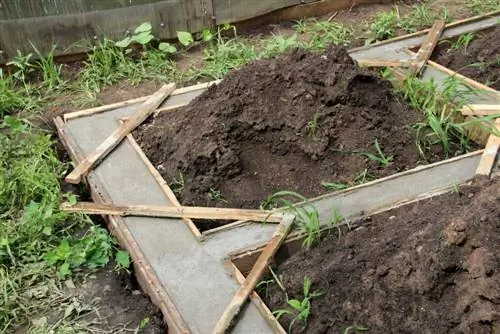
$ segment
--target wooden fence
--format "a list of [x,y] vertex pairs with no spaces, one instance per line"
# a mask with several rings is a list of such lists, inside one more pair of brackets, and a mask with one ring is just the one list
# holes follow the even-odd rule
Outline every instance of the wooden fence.
[[18,50],[25,54],[33,52],[32,43],[43,53],[49,52],[53,45],[57,45],[56,55],[64,55],[88,51],[92,44],[107,37],[117,40],[123,38],[136,27],[144,22],[152,22],[153,34],[161,39],[171,39],[176,37],[176,31],[198,32],[207,27],[228,22],[234,23],[250,19],[283,9],[291,9],[287,14],[280,14],[284,18],[322,14],[329,11],[348,8],[355,2],[356,4],[382,2],[389,2],[391,0],[186,0],[0,0],[0,64],[12,59]]

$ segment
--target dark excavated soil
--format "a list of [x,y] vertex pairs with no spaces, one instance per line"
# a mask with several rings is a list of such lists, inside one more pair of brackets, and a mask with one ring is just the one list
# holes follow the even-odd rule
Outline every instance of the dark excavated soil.
[[432,59],[436,62],[488,86],[496,90],[500,90],[500,25],[497,25],[495,28],[485,32],[476,32],[474,38],[467,47],[462,46],[458,49],[452,50],[449,43],[443,43],[438,46],[433,54]]
[[[415,141],[415,133],[411,126],[421,119],[421,115],[397,99],[390,83],[371,70],[360,69],[343,48],[332,48],[323,54],[310,53],[302,50],[295,50],[274,59],[260,60],[230,74],[218,86],[213,86],[182,110],[161,114],[138,129],[134,134],[145,153],[169,184],[182,173],[185,183],[178,195],[184,205],[223,206],[255,208],[266,197],[279,190],[292,190],[307,196],[318,195],[325,192],[321,181],[355,183],[357,176],[366,169],[377,178],[415,167],[421,160]],[[394,156],[394,160],[386,169],[361,155],[346,152],[353,151],[376,153],[373,141],[377,138],[384,153]],[[217,200],[209,196],[210,189],[220,192],[222,199]],[[308,130],[308,122],[318,122],[315,130]]]
[[[312,301],[311,312],[305,333],[343,333],[342,328],[354,325],[369,327],[368,333],[441,333],[500,333],[500,254],[498,250],[500,243],[500,180],[476,179],[472,186],[460,188],[460,194],[452,193],[427,200],[374,216],[343,236],[330,235],[309,252],[297,253],[277,268],[277,275],[282,275],[282,282],[290,298],[302,299],[303,281],[306,275],[312,279],[311,291],[323,291],[324,295]],[[267,291],[267,303],[273,310],[286,308],[282,291],[273,283]],[[287,328],[290,318],[282,318],[283,325]],[[294,326],[294,333],[299,332],[301,325]]]

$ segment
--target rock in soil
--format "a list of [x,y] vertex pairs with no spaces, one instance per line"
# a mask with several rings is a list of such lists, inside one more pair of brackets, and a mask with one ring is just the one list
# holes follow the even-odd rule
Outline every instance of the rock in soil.
[[484,84],[500,92],[500,26],[499,25],[488,31],[479,31],[475,33],[474,38],[468,45],[454,49],[450,48],[450,43],[446,42],[441,43],[436,49],[432,57],[434,61],[451,69],[476,81]]
[[[372,333],[500,333],[500,254],[498,250],[500,243],[500,179],[477,178],[471,186],[460,187],[459,191],[422,201],[371,217],[370,222],[360,222],[360,227],[340,236],[333,232],[308,252],[297,253],[280,265],[277,271],[290,298],[302,299],[304,275],[312,280],[311,291],[319,291],[325,294],[313,300],[306,333],[342,333],[343,328],[353,325],[368,327]],[[272,310],[287,308],[283,292],[274,283],[263,296]],[[282,323],[287,329],[291,318],[284,317]],[[297,323],[294,332],[298,332],[302,324]]]
[[[297,49],[273,59],[258,60],[239,70],[232,72],[218,85],[210,88],[186,107],[174,112],[163,113],[139,128],[134,134],[145,153],[169,184],[183,175],[184,183],[176,188],[181,202],[186,205],[223,206],[255,208],[268,196],[280,190],[296,191],[305,196],[314,196],[326,192],[320,182],[340,182],[352,184],[388,175],[414,167],[423,161],[416,146],[416,135],[411,126],[422,119],[420,113],[409,109],[407,104],[398,100],[389,81],[382,79],[378,73],[371,70],[359,68],[344,48],[334,47],[321,54]],[[366,152],[377,154],[374,144],[376,138],[385,156],[393,156],[393,160],[386,168],[359,153]]]

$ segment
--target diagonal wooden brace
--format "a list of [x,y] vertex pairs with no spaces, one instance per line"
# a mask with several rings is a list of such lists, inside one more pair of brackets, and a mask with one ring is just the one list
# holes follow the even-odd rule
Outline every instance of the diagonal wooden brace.
[[416,76],[420,76],[422,70],[425,65],[429,59],[444,29],[445,25],[444,20],[436,20],[429,32],[425,40],[422,44],[419,50],[416,55],[415,64],[411,65],[410,68],[411,73]]
[[95,165],[106,156],[131,132],[138,126],[147,119],[148,116],[155,111],[158,107],[174,90],[176,86],[173,82],[163,86],[143,103],[138,111],[132,115],[128,121],[121,124],[118,127],[113,133],[84,159],[76,167],[70,174],[66,176],[65,181],[72,184],[77,184],[81,182],[81,178],[85,176]]

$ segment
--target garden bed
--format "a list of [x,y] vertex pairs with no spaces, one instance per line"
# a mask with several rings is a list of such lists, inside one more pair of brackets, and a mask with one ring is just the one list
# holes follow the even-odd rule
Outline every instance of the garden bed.
[[[218,206],[257,208],[266,197],[280,190],[296,191],[305,196],[313,196],[327,192],[324,182],[332,183],[330,190],[350,186],[413,168],[420,164],[442,159],[444,155],[437,146],[424,158],[419,152],[414,124],[423,120],[421,113],[413,110],[395,95],[392,85],[375,71],[359,68],[343,48],[332,48],[323,54],[295,50],[273,59],[257,61],[231,74],[217,86],[213,86],[187,106],[174,112],[162,113],[140,127],[134,134],[145,153],[169,184],[183,205]],[[379,146],[380,152],[376,149],[375,140]]]
[[[344,329],[350,326],[369,328],[372,333],[494,333],[500,327],[500,260],[497,248],[500,241],[500,183],[499,179],[476,178],[470,186],[463,186],[450,193],[429,199],[376,215],[354,225],[351,231],[345,231],[341,236],[335,230],[311,250],[297,253],[279,265],[275,272],[290,299],[302,300],[304,296],[303,286],[304,278],[308,277],[311,282],[311,292],[320,292],[321,296],[312,299],[306,328],[307,333],[342,333]],[[267,289],[261,295],[272,310],[293,310],[286,302],[285,294],[279,286],[268,281]],[[279,319],[287,329],[293,316],[285,315]],[[293,333],[304,326],[304,322],[296,320]]]
[[500,26],[497,25],[495,28],[462,35],[449,41],[441,42],[436,49],[431,59],[440,64],[459,73],[498,91],[500,90]]

